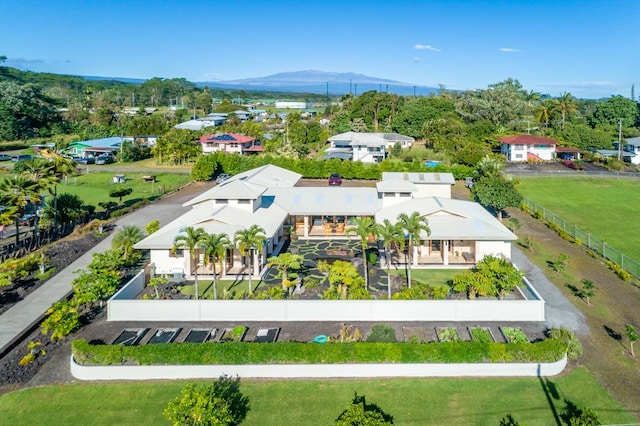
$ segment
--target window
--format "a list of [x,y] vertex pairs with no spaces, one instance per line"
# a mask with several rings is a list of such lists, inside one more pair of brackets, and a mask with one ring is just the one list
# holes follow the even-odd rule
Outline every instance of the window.
[[407,198],[411,196],[411,193],[406,192],[402,192],[398,195],[400,195],[400,197]]
[[513,149],[516,151],[521,151],[525,149],[524,145],[513,145]]
[[224,199],[216,199],[215,202],[217,204],[228,204],[228,200]]
[[250,204],[250,200],[238,200],[237,203],[240,204]]

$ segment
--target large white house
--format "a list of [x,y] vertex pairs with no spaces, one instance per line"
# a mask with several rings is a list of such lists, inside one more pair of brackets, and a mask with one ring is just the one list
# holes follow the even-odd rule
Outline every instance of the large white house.
[[[237,175],[183,204],[192,209],[135,245],[136,249],[150,250],[150,260],[155,269],[155,274],[193,276],[195,267],[199,275],[212,275],[212,269],[203,262],[204,253],[199,253],[199,262],[191,263],[189,253],[172,250],[174,239],[188,227],[203,228],[207,233],[226,234],[232,239],[235,233],[255,224],[264,229],[267,239],[252,259],[256,278],[264,272],[267,258],[279,250],[291,232],[301,239],[346,239],[354,218],[369,217],[380,223],[387,219],[396,223],[399,214],[417,211],[427,218],[431,234],[422,233],[421,240],[414,248],[413,267],[469,267],[487,255],[511,258],[511,242],[517,237],[477,203],[451,199],[450,194],[453,177],[450,173],[385,173],[375,187],[313,187],[299,186],[300,174],[272,165],[266,165]],[[222,277],[247,273],[243,258],[237,249],[230,247],[220,268]],[[394,261],[402,263],[405,258],[401,252],[391,256]]]
[[510,136],[499,139],[501,152],[510,162],[541,162],[554,160],[556,151],[557,141],[548,138],[526,134]]
[[411,146],[416,139],[396,133],[362,133],[350,131],[333,136],[328,139],[330,146],[327,150],[327,154],[325,158],[338,158],[367,163],[376,163],[380,162],[386,158],[390,149],[397,144],[402,148],[406,148]]

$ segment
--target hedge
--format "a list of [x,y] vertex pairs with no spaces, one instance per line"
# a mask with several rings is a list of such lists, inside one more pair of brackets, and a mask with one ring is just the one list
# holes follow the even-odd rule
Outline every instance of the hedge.
[[80,338],[72,343],[72,352],[77,363],[89,365],[197,365],[220,364],[224,365],[263,364],[401,363],[470,363],[493,362],[553,362],[561,359],[567,350],[566,343],[559,340],[547,339],[535,343],[509,344],[492,342],[484,343],[470,341],[420,344],[412,343],[373,343],[363,342],[318,344],[314,343],[288,342],[264,343],[233,342],[229,343],[176,343],[133,346],[115,345],[92,345]]

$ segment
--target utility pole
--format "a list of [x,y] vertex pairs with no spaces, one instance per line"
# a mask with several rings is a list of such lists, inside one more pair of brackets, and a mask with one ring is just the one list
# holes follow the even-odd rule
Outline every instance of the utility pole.
[[413,96],[415,99],[416,95],[416,87],[414,84],[413,89]]
[[357,96],[357,83],[355,83],[354,86],[354,95]]
[[349,95],[353,94],[352,93],[352,80],[350,80],[349,83]]
[[619,127],[618,149],[618,160],[621,161],[622,159],[622,120],[620,119],[618,123]]

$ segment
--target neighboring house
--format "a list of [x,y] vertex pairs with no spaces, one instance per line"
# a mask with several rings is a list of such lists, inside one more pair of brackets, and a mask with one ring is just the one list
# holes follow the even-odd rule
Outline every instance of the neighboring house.
[[189,120],[175,125],[174,128],[186,130],[198,131],[203,129],[207,127],[214,127],[219,126],[225,123],[227,119],[227,115],[212,115],[208,115],[208,116],[201,118]]
[[248,136],[232,133],[223,133],[219,134],[205,135],[199,138],[199,141],[202,146],[202,150],[204,154],[216,152],[220,152],[244,154],[258,151],[261,152],[262,148],[257,142],[256,138]]
[[[309,187],[297,186],[300,174],[272,165],[267,165],[237,175],[185,203],[191,210],[135,245],[136,249],[150,249],[150,260],[157,274],[185,274],[192,277],[194,271],[188,253],[171,251],[174,239],[187,227],[201,227],[208,233],[226,233],[231,239],[236,232],[255,224],[265,229],[267,240],[253,258],[254,274],[257,278],[264,272],[267,258],[277,252],[285,244],[288,233],[295,233],[300,239],[349,239],[348,232],[355,218],[370,217],[379,223],[387,219],[395,223],[399,214],[417,211],[427,218],[431,231],[430,236],[424,233],[414,247],[413,264],[417,267],[449,267],[466,268],[488,255],[511,258],[511,243],[517,237],[477,203],[451,199],[450,194],[453,177],[450,173],[387,173],[376,187]],[[222,276],[247,273],[243,258],[236,248],[228,248],[222,266]],[[199,275],[213,274],[211,268],[200,261],[196,263]],[[404,253],[395,252],[391,258],[397,264],[403,261]],[[199,250],[198,256],[202,261],[203,254]]]
[[499,139],[501,152],[510,162],[537,162],[552,161],[555,156],[557,141],[552,139],[543,137],[526,134],[510,136]]
[[630,138],[626,139],[626,143],[623,148],[623,157],[624,161],[637,165],[640,164],[640,137]]
[[124,136],[122,141],[131,142],[136,142],[142,145],[147,146],[155,146],[157,143],[158,135],[135,135],[131,136]]
[[324,159],[335,158],[340,158],[347,159],[348,155],[352,161],[360,161],[366,163],[379,163],[387,157],[389,150],[397,144],[402,148],[406,148],[411,146],[415,140],[414,138],[395,133],[362,133],[350,131],[333,136],[328,139],[330,146],[327,150],[327,154]]
[[556,157],[565,160],[577,160],[581,159],[581,155],[582,151],[578,148],[566,147],[562,147],[556,146]]
[[72,142],[63,152],[67,155],[75,157],[94,157],[103,154],[116,154],[120,148],[124,139],[121,137],[109,137],[111,138],[106,138],[90,140],[79,142]]

